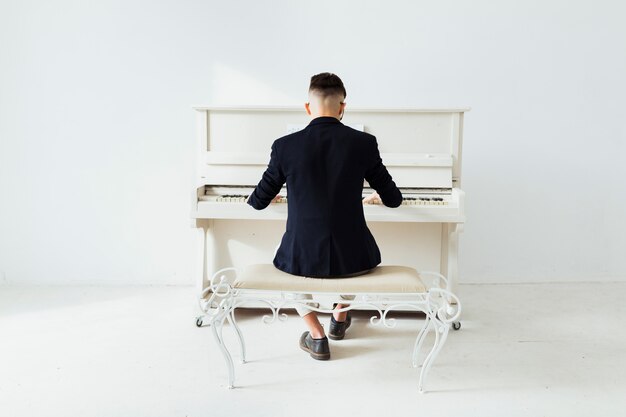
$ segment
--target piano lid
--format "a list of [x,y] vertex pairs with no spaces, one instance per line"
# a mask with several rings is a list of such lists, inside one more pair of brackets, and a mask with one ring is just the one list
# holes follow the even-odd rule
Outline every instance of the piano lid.
[[[448,188],[460,186],[463,115],[470,108],[428,109],[397,108],[393,109],[353,108],[347,107],[342,123],[354,126],[377,137],[382,158],[399,186],[415,186]],[[198,117],[198,177],[214,182],[222,178],[231,180],[222,183],[243,184],[256,183],[267,165],[271,145],[274,140],[291,132],[299,126],[307,126],[311,119],[301,107],[247,107],[195,107]]]

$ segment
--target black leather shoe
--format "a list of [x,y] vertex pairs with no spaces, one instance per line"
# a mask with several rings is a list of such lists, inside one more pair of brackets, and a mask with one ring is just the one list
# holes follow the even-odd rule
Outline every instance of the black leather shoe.
[[317,360],[326,360],[330,359],[330,351],[327,337],[320,339],[313,339],[308,331],[306,331],[301,335],[299,344],[301,349],[309,353],[311,357]]
[[346,318],[346,320],[342,322],[338,322],[335,320],[333,315],[331,315],[330,328],[328,333],[328,337],[333,340],[340,340],[345,337],[345,333],[347,329],[351,324],[351,315],[348,311]]

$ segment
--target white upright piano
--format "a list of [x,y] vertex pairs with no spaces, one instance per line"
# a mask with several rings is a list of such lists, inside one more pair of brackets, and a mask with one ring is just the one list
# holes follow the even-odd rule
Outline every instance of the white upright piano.
[[[381,250],[382,264],[410,266],[422,271],[438,271],[449,279],[449,290],[455,293],[458,280],[458,236],[465,222],[464,193],[461,188],[461,157],[464,114],[468,108],[436,109],[354,109],[347,107],[342,122],[376,136],[383,161],[405,198],[401,207],[391,208],[380,205],[364,205],[364,211],[368,225]],[[274,140],[306,126],[311,120],[302,107],[196,107],[197,125],[197,173],[191,199],[192,226],[198,230],[196,280],[199,291],[203,291],[214,271],[227,267],[238,267],[253,263],[271,263],[276,248],[285,230],[288,199],[287,190],[283,189],[281,201],[259,212],[244,202],[260,179],[269,161],[270,147]],[[364,196],[371,192],[364,183]]]

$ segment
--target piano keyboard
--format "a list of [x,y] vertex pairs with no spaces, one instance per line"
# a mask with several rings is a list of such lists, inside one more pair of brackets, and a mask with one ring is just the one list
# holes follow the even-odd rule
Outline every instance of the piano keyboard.
[[[435,205],[446,205],[449,203],[442,197],[419,197],[404,197],[403,200],[402,205],[414,205],[418,206]],[[249,195],[241,195],[235,194],[233,195],[207,195],[200,197],[200,201],[210,201],[220,203],[246,203]],[[282,197],[275,202],[279,204],[288,202],[288,197]],[[374,204],[381,204],[379,203],[371,203]]]

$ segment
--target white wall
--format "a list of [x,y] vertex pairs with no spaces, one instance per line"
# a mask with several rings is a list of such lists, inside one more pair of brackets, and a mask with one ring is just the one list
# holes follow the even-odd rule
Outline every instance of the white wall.
[[625,6],[620,1],[461,1],[350,2],[111,1],[94,2],[0,0],[0,283],[190,283],[195,240],[188,217],[194,158],[194,116],[191,105],[248,104],[298,104],[304,101],[309,76],[319,71],[334,71],[344,78],[350,106],[472,106],[466,118],[463,188],[467,191],[467,223],[461,246],[462,282],[512,282],[614,279],[625,278],[626,235],[624,177],[625,130],[623,112],[626,83]]

